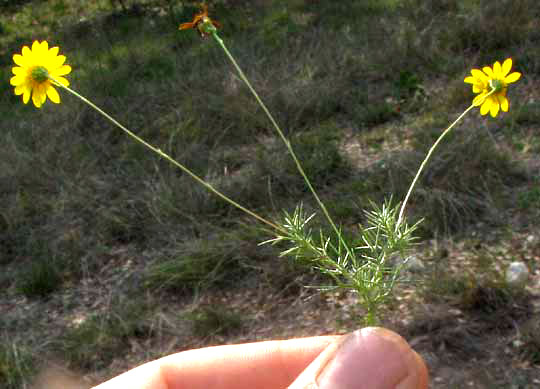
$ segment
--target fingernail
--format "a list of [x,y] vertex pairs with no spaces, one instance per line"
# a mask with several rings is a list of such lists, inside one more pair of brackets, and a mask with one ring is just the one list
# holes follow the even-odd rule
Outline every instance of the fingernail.
[[319,389],[343,389],[386,388],[407,389],[419,387],[418,368],[419,358],[416,354],[400,336],[390,331],[380,328],[364,328],[348,335],[338,348],[335,355],[322,369],[317,379]]

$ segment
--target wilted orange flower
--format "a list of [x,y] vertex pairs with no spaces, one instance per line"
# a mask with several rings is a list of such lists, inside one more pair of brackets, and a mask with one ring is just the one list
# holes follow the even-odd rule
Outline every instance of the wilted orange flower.
[[198,29],[198,30],[202,37],[209,35],[208,28],[209,26],[213,26],[215,28],[220,28],[221,24],[216,21],[211,19],[208,15],[208,6],[205,4],[201,4],[201,11],[194,16],[192,21],[187,23],[183,23],[179,25],[179,30],[193,29]]

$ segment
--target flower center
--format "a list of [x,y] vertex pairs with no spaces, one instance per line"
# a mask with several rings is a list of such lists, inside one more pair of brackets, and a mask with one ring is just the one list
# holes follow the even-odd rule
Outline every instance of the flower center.
[[501,91],[504,87],[504,83],[500,80],[496,79],[492,79],[489,83],[490,87],[494,89],[495,91],[495,93]]
[[38,83],[42,83],[48,80],[49,78],[49,73],[47,69],[45,67],[41,66],[36,66],[30,72],[32,80]]
[[204,15],[202,19],[197,25],[197,27],[202,34],[211,35],[212,33],[217,31],[215,26],[213,24],[209,17],[205,16]]

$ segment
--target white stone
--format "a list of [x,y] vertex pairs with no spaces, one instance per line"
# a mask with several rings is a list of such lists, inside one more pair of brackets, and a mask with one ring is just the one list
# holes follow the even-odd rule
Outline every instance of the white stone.
[[390,258],[390,263],[394,266],[402,266],[404,271],[405,270],[411,273],[422,273],[425,269],[425,264],[418,257],[413,255],[403,258],[399,255],[395,255]]
[[529,275],[529,270],[525,263],[517,261],[511,263],[506,270],[505,277],[506,281],[509,286],[516,287],[524,287]]
[[409,256],[404,264],[406,269],[412,273],[422,273],[425,269],[425,264],[417,257],[413,255],[414,256]]

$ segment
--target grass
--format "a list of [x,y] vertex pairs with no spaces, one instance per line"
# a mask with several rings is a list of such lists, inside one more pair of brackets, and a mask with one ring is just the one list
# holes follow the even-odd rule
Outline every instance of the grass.
[[295,269],[277,264],[271,264],[278,253],[276,249],[270,247],[257,245],[264,239],[264,232],[257,229],[242,227],[230,228],[227,232],[213,233],[211,238],[192,240],[180,246],[163,258],[158,258],[155,263],[149,266],[144,276],[146,286],[154,290],[165,290],[188,293],[199,292],[209,289],[234,288],[247,283],[251,283],[250,279],[260,277],[261,270],[271,265],[274,273],[265,277],[272,279],[280,279],[281,284],[290,281],[290,274],[296,274]]
[[151,267],[147,275],[147,285],[152,288],[163,288],[171,290],[178,290],[191,291],[211,285],[233,283],[235,274],[241,272],[238,263],[237,252],[241,252],[235,241],[219,244],[212,244],[203,240],[196,242],[190,242],[184,250],[179,250],[175,257],[161,260],[155,265]]
[[[111,253],[126,249],[133,256],[124,260],[143,264],[138,275],[142,293],[165,298],[189,298],[236,288],[282,290],[307,272],[277,259],[277,251],[257,244],[269,237],[245,217],[130,140],[70,96],[62,95],[62,105],[47,104],[41,111],[22,105],[9,84],[12,54],[34,39],[46,39],[59,46],[74,68],[71,85],[129,127],[216,185],[219,189],[273,221],[302,200],[308,210],[315,208],[285,151],[264,116],[211,40],[200,40],[196,33],[178,33],[177,23],[188,20],[196,8],[193,2],[124,1],[126,7],[103,0],[82,7],[75,0],[0,2],[0,56],[2,135],[0,146],[0,266],[12,269],[24,263],[13,279],[1,279],[11,296],[26,297],[31,304],[51,304],[100,274],[100,269],[115,264]],[[400,199],[431,142],[470,101],[473,93],[462,83],[470,68],[512,56],[525,77],[510,91],[511,111],[496,122],[473,113],[443,144],[423,176],[408,209],[412,221],[425,217],[423,235],[435,239],[445,236],[459,241],[481,223],[491,229],[506,228],[505,212],[518,206],[523,217],[540,209],[538,184],[526,166],[536,156],[540,143],[534,128],[539,116],[535,84],[540,62],[537,40],[536,1],[511,2],[504,11],[485,1],[423,2],[417,0],[316,2],[275,0],[264,5],[210,2],[228,45],[291,140],[310,177],[346,233],[353,235],[368,199],[380,200],[390,194]],[[91,372],[105,370],[132,338],[156,336],[127,311],[105,307],[103,312],[92,314],[79,326],[49,340],[74,365]],[[466,306],[507,304],[504,287],[470,279],[468,274],[446,278],[442,269],[437,282],[428,285],[426,295],[451,296]],[[244,314],[222,312],[213,307],[192,308],[191,327],[202,338],[238,336],[250,331],[236,320]],[[8,343],[2,351],[9,382],[19,382],[29,363],[24,354],[29,345]],[[475,271],[493,278],[488,265]],[[359,149],[347,148],[352,141],[358,142]]]
[[522,336],[517,340],[520,341],[520,347],[522,355],[525,361],[529,361],[534,364],[540,363],[540,339],[538,333],[538,326],[536,322],[530,319],[523,324],[520,328]]
[[518,204],[521,208],[525,209],[529,209],[531,208],[536,209],[540,208],[540,187],[534,186],[528,190],[520,193],[518,197]]
[[194,334],[199,337],[226,336],[239,332],[247,326],[246,319],[243,315],[231,311],[222,307],[202,307],[188,315],[188,319],[190,320]]
[[63,359],[69,361],[72,368],[81,369],[100,369],[111,363],[116,356],[124,350],[135,340],[142,340],[153,337],[151,329],[146,323],[146,319],[151,315],[151,308],[140,301],[131,302],[115,301],[111,304],[112,309],[104,314],[91,313],[79,323],[68,329],[57,341],[58,348],[56,352],[61,353]]
[[21,343],[19,344],[7,339],[5,335],[2,335],[0,346],[0,381],[2,382],[5,389],[16,389],[23,387],[22,384],[28,380],[28,377],[34,374],[34,357],[28,348]]
[[61,287],[62,278],[57,264],[54,263],[45,259],[34,259],[27,270],[24,271],[23,274],[18,276],[19,282],[18,287],[18,291],[28,297],[45,297]]
[[500,261],[499,257],[508,253],[495,251],[479,242],[472,240],[468,242],[473,248],[467,256],[463,256],[459,259],[466,263],[466,271],[453,271],[458,269],[451,256],[445,256],[441,258],[436,258],[431,265],[431,274],[423,288],[427,300],[444,299],[454,307],[478,315],[477,320],[486,320],[491,321],[499,328],[506,327],[510,328],[513,322],[530,314],[532,308],[529,304],[529,297],[526,291],[520,288],[513,288],[505,281],[505,261]]

